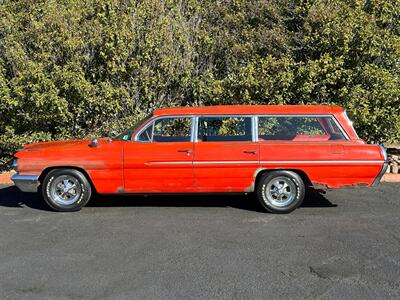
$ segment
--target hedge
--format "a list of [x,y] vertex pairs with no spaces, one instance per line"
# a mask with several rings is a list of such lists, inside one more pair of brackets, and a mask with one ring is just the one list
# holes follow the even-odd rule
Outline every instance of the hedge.
[[111,131],[127,127],[140,117],[158,107],[227,104],[339,104],[346,108],[360,136],[370,142],[395,142],[400,140],[400,54],[400,0],[350,0],[346,1],[258,0],[188,0],[184,1],[162,0],[62,0],[58,1],[2,0],[0,7],[0,163],[7,162],[15,150],[26,143],[43,140],[79,138],[90,135],[109,135]]

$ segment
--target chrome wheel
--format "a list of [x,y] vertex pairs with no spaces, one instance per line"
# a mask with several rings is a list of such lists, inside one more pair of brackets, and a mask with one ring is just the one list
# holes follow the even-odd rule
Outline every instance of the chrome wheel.
[[277,207],[285,207],[291,204],[296,198],[297,190],[296,186],[293,181],[286,177],[281,176],[275,178],[268,183],[265,188],[264,192],[266,197],[271,204]]
[[55,178],[51,183],[50,190],[50,194],[53,201],[60,205],[65,206],[70,205],[74,203],[79,200],[82,194],[82,189],[81,185],[78,180],[74,177],[69,175],[62,175]]

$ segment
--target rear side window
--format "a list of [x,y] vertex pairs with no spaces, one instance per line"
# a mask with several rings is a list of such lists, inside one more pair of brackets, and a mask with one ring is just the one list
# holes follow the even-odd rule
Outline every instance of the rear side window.
[[320,117],[316,116],[306,117],[292,117],[280,116],[276,117],[270,116],[272,117],[258,117],[258,130],[259,140],[282,140],[305,141],[343,140],[346,139],[338,126],[332,117]]
[[252,141],[252,128],[251,130],[252,123],[250,117],[242,117],[228,116],[226,117],[200,117],[198,125],[198,140],[206,142],[213,141]]

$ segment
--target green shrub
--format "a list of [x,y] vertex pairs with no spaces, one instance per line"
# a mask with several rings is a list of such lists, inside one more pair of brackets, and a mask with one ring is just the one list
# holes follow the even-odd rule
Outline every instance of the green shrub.
[[26,143],[41,140],[76,138],[94,135],[110,135],[111,131],[127,127],[138,118],[156,108],[164,106],[235,104],[339,104],[347,109],[360,136],[369,142],[395,142],[400,140],[400,0],[341,1],[237,0],[233,1],[119,0],[87,0],[53,1],[5,0],[0,2],[0,160],[2,164],[10,160],[12,153]]

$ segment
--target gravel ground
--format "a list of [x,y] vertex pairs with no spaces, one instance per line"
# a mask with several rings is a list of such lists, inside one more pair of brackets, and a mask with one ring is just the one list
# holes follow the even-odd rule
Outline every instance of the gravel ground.
[[37,194],[22,194],[13,186],[0,186],[0,299],[23,299],[107,298],[128,299],[316,299],[400,299],[400,184],[385,183],[374,189],[350,189],[329,192],[325,195],[311,194],[301,208],[288,215],[275,215],[262,212],[253,197],[240,195],[218,196],[196,196],[102,197],[98,196],[82,211],[75,213],[56,213],[48,210]]

